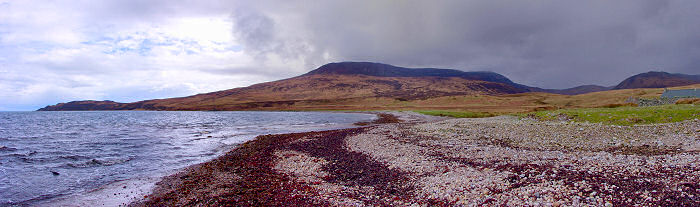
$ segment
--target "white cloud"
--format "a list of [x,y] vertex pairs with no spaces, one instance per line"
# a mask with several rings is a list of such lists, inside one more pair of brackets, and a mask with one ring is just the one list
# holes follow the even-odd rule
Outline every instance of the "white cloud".
[[0,109],[29,109],[58,102],[86,99],[107,99],[125,101],[182,96],[231,88],[298,75],[323,64],[334,61],[373,61],[412,67],[441,67],[471,70],[492,70],[503,74],[517,82],[540,87],[571,87],[575,84],[613,84],[630,75],[654,69],[683,73],[697,73],[700,42],[696,36],[700,31],[697,21],[699,4],[690,0],[672,1],[542,1],[538,3],[518,1],[322,1],[314,2],[300,1],[236,0],[232,1],[158,0],[56,0],[50,1],[30,0],[0,1]]
[[88,99],[99,100],[107,99],[126,102],[148,99],[190,95],[250,85],[255,83],[288,77],[292,72],[283,72],[294,66],[299,71],[300,64],[292,60],[282,60],[273,56],[265,61],[257,60],[234,39],[230,15],[232,10],[221,5],[196,2],[162,2],[166,7],[153,3],[140,5],[136,2],[117,1],[96,3],[92,1],[79,2],[71,1],[12,1],[0,4],[0,70],[2,74],[0,85],[0,109],[7,108],[32,110],[36,107],[59,102]]

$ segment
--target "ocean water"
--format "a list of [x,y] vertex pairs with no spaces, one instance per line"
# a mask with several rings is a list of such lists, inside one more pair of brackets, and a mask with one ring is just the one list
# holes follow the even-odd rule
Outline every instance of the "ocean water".
[[170,112],[148,111],[103,111],[99,112],[0,112],[0,206],[21,205],[30,205],[91,190],[115,182],[142,177],[164,176],[184,167],[209,160],[230,150],[237,144],[250,140],[258,135],[332,129],[351,127],[353,122],[374,120],[375,115],[352,113],[303,112]]

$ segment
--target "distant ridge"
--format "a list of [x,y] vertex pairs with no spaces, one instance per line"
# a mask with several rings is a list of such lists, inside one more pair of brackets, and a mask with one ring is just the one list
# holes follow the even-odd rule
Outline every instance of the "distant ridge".
[[494,72],[486,71],[473,71],[467,72],[459,70],[453,69],[425,68],[408,68],[395,66],[381,63],[365,62],[339,62],[337,63],[329,63],[305,74],[302,76],[315,75],[362,75],[382,77],[457,77],[472,80],[479,80],[506,84],[522,90],[521,92],[543,92],[567,95],[574,95],[599,91],[610,90],[611,87],[600,86],[596,85],[586,85],[565,89],[544,89],[535,87],[531,87],[515,83],[503,75]]
[[[110,101],[75,101],[43,107],[39,111],[94,110],[289,110],[322,105],[343,110],[349,102],[374,100],[378,99],[396,101],[425,100],[440,97],[474,95],[500,95],[531,92],[538,92],[571,95],[610,90],[611,87],[592,85],[586,85],[565,89],[545,89],[517,84],[499,73],[482,71],[468,72],[452,69],[424,68],[405,68],[381,63],[363,62],[339,62],[326,64],[301,76],[243,87],[183,97],[140,101],[131,103],[121,103]],[[615,89],[665,87],[679,86],[700,83],[700,75],[671,74],[663,72],[649,72],[632,76],[613,88]]]
[[612,89],[622,89],[645,88],[660,88],[680,86],[696,84],[700,83],[700,75],[673,74],[671,73],[655,71],[650,71],[652,72],[643,73],[632,76],[624,80]]
[[528,87],[514,83],[504,76],[491,72],[467,72],[450,69],[436,69],[432,68],[416,69],[398,67],[385,64],[364,62],[344,62],[327,64],[303,75],[287,79],[257,84],[245,87],[194,95],[186,97],[140,101],[131,103],[104,102],[94,101],[77,101],[56,104],[39,109],[41,111],[82,110],[260,110],[266,108],[274,108],[278,109],[300,104],[332,103],[344,100],[375,98],[388,98],[400,101],[429,99],[434,97],[468,95],[495,95],[519,93],[530,91]]
[[473,80],[478,80],[509,84],[521,88],[525,88],[524,86],[514,83],[509,79],[502,75],[494,72],[485,71],[467,72],[459,70],[451,69],[425,68],[405,68],[386,64],[369,62],[340,62],[336,63],[329,63],[303,75],[321,75],[325,74],[348,75],[364,75],[382,77],[458,77]]
[[581,85],[583,86],[572,87],[574,88],[562,89],[543,89],[542,93],[543,92],[544,92],[567,95],[575,95],[588,93],[602,91],[611,90],[612,88],[613,87],[608,87],[596,85]]

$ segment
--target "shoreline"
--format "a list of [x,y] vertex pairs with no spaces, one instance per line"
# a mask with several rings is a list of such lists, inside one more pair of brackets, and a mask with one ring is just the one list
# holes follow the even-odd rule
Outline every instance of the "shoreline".
[[[156,174],[152,174],[145,176],[113,181],[109,183],[90,189],[75,193],[62,195],[42,201],[29,201],[20,205],[44,206],[127,206],[131,203],[135,203],[143,200],[151,194],[157,183],[167,176],[175,174],[195,166],[202,164],[202,163],[196,163],[191,165]],[[323,124],[316,126],[303,128],[290,128],[289,133],[303,133],[310,130],[319,131],[345,129],[361,127],[353,123],[336,123],[332,124]],[[223,156],[230,151],[249,141],[254,140],[259,136],[267,136],[264,134],[260,134],[251,137],[243,142],[232,144],[214,157],[203,162],[206,163]],[[362,113],[367,114],[369,121],[375,121],[379,118],[375,112]],[[282,134],[267,134],[270,135],[284,135]],[[334,113],[344,113],[342,112],[331,112]]]
[[[202,205],[213,206],[242,204],[243,205],[272,205],[293,204],[305,206],[326,204],[321,202],[308,202],[307,198],[311,197],[301,184],[288,179],[283,175],[276,172],[272,169],[273,150],[284,143],[308,136],[324,136],[330,133],[342,133],[360,131],[365,128],[355,128],[326,131],[297,133],[274,135],[263,135],[245,143],[230,152],[211,161],[191,166],[177,173],[163,178],[158,184],[148,199],[130,204],[130,206],[163,206]],[[242,173],[246,176],[236,176]]]
[[417,119],[402,123],[392,123],[347,129],[260,136],[211,161],[193,166],[163,179],[148,198],[129,206],[234,205],[285,205],[312,206],[416,205],[423,206],[484,205],[540,205],[559,206],[582,205],[610,206],[629,205],[660,205],[671,206],[700,204],[700,129],[700,120],[691,120],[675,123],[625,127],[571,122],[547,122],[509,117],[493,117],[477,119],[446,119],[422,122]]
[[151,194],[157,182],[161,180],[163,177],[154,177],[136,178],[125,180],[121,180],[101,186],[100,187],[86,192],[69,195],[42,202],[43,203],[33,204],[36,206],[126,206],[130,203],[138,201]]
[[[420,121],[430,117],[413,113],[384,112],[351,112],[356,113],[376,114],[378,118],[367,122],[358,122],[347,128],[318,131],[314,131],[294,133],[261,135],[252,140],[242,143],[232,150],[210,161],[193,165],[180,170],[173,174],[164,177],[156,183],[150,195],[132,202],[127,206],[171,206],[192,205],[192,200],[205,194],[222,191],[232,191],[237,193],[228,194],[231,198],[225,197],[208,196],[212,198],[220,198],[207,201],[205,205],[233,205],[237,204],[246,205],[283,205],[294,204],[298,206],[315,206],[329,203],[321,201],[307,202],[311,197],[298,192],[312,193],[300,183],[288,180],[283,174],[276,173],[271,164],[274,155],[270,153],[284,145],[306,137],[318,137],[339,136],[344,137],[350,134],[360,133],[373,125],[389,123]],[[187,190],[202,187],[202,183],[208,183],[210,177],[218,177],[217,182],[228,182],[225,186],[217,185],[227,190],[217,189],[195,192],[195,198],[191,197],[191,191]],[[237,180],[235,175],[225,175],[228,173],[217,171],[223,169],[233,169],[237,173],[244,172],[247,176],[237,178],[245,181]],[[274,199],[272,195],[285,195],[283,199]],[[259,197],[263,194],[268,195],[267,197]],[[239,189],[247,189],[243,193]],[[336,143],[336,148],[341,146]],[[187,198],[183,202],[181,198]],[[443,119],[434,117],[432,119]]]

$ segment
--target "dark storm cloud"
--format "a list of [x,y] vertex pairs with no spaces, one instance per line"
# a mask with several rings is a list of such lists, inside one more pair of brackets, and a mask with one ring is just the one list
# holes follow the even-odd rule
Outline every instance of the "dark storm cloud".
[[561,88],[584,84],[614,85],[628,76],[652,70],[694,74],[699,74],[700,35],[700,2],[694,1],[513,1],[326,1],[321,3],[304,1],[288,3],[258,1],[252,4],[245,4],[247,15],[232,15],[238,26],[233,29],[250,32],[236,35],[246,46],[267,53],[274,53],[279,50],[264,49],[272,43],[305,45],[305,50],[296,51],[310,64],[317,66],[328,61],[375,61],[403,66],[444,67],[468,70],[490,70],[501,73],[518,82],[541,87]]
[[273,21],[269,17],[256,13],[248,13],[244,11],[240,11],[240,13],[236,13],[233,19],[237,21],[234,22],[235,27],[234,34],[242,40],[242,44],[246,46],[247,51],[257,54],[272,52],[279,52],[276,48],[280,46],[280,41],[275,40],[274,36],[277,32]]
[[623,0],[609,1],[520,0],[400,1],[378,0],[331,1],[205,0],[115,0],[93,1],[84,0],[24,1],[0,0],[0,110],[32,110],[39,106],[74,100],[93,99],[108,99],[118,101],[182,96],[225,89],[296,76],[329,62],[346,61],[372,61],[410,67],[437,67],[467,70],[491,70],[505,75],[516,82],[539,87],[562,88],[585,84],[613,85],[632,75],[652,70],[692,74],[700,74],[700,11],[700,1]]
[[[283,20],[282,24],[276,22],[273,18],[257,9],[253,6],[245,4],[237,5],[232,15],[233,23],[233,33],[236,38],[244,47],[245,52],[252,56],[262,63],[271,58],[270,55],[275,55],[278,60],[284,62],[302,61],[304,66],[308,68],[315,66],[323,61],[316,59],[319,55],[314,53],[314,49],[310,47],[309,42],[302,37],[305,31],[296,25],[304,22],[296,22],[287,16],[277,17]],[[258,72],[271,74],[278,73],[302,72],[300,68],[287,68],[283,69],[266,67],[264,72],[258,70]],[[294,22],[294,24],[286,24],[286,21]],[[255,66],[250,67],[255,69]],[[293,26],[293,28],[288,27]]]

